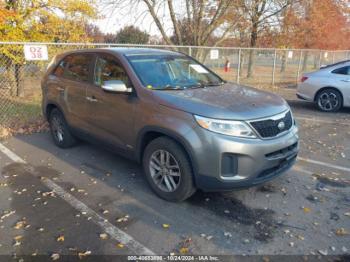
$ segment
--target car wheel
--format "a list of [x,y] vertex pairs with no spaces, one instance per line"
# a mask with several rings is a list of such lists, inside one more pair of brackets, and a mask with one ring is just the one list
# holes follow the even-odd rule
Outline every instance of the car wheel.
[[160,137],[148,144],[144,152],[143,159],[143,168],[148,182],[155,193],[160,197],[168,201],[178,202],[187,199],[196,191],[193,182],[193,174],[190,162],[183,148],[174,141],[165,137]]
[[325,89],[318,93],[317,97],[316,98],[316,102],[318,107],[321,111],[330,112],[335,112],[339,110],[342,106],[342,97],[339,91],[336,90],[331,88],[327,88],[329,89]]
[[50,112],[49,122],[51,133],[52,136],[54,141],[57,146],[63,148],[67,148],[71,147],[75,145],[77,141],[71,133],[69,129],[68,125],[61,111],[57,109],[53,109],[51,113]]

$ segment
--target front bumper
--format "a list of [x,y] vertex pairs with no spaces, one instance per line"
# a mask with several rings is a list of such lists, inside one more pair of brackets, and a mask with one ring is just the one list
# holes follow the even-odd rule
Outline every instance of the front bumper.
[[227,136],[214,133],[199,127],[192,131],[190,139],[192,146],[194,159],[196,164],[196,174],[195,178],[196,186],[205,191],[213,191],[228,190],[239,187],[250,187],[267,181],[283,173],[293,166],[296,160],[299,149],[298,140],[298,129],[294,124],[290,131],[284,135],[273,139],[246,139]]

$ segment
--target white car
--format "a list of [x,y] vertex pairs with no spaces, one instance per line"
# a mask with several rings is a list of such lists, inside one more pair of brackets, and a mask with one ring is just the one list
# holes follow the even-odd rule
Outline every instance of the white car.
[[297,90],[297,97],[304,100],[315,102],[320,110],[330,112],[338,111],[342,107],[350,107],[350,60],[347,60],[330,65],[324,66],[319,70],[314,72],[304,74],[302,77]]

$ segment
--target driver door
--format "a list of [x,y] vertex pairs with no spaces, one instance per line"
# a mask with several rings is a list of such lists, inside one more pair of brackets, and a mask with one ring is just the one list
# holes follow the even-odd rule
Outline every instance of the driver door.
[[128,88],[131,88],[131,82],[125,70],[117,58],[110,54],[104,53],[97,53],[95,59],[93,86],[89,87],[86,94],[88,113],[88,121],[90,133],[97,138],[115,146],[121,149],[129,149],[133,137],[134,119],[136,97],[134,93],[119,93],[104,91],[101,86],[106,82],[116,80],[123,81]]

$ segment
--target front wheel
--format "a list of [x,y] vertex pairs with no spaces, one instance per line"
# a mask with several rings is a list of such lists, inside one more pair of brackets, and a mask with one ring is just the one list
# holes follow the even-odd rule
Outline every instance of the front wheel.
[[342,104],[342,97],[339,91],[336,90],[331,88],[330,88],[322,90],[316,97],[316,102],[318,107],[321,111],[330,112],[335,112],[339,110],[341,108]]
[[166,200],[176,202],[182,201],[190,197],[195,192],[195,188],[193,182],[193,174],[190,162],[183,148],[174,141],[165,137],[161,137],[154,140],[147,145],[143,157],[143,167],[148,182],[155,193],[160,197]]

